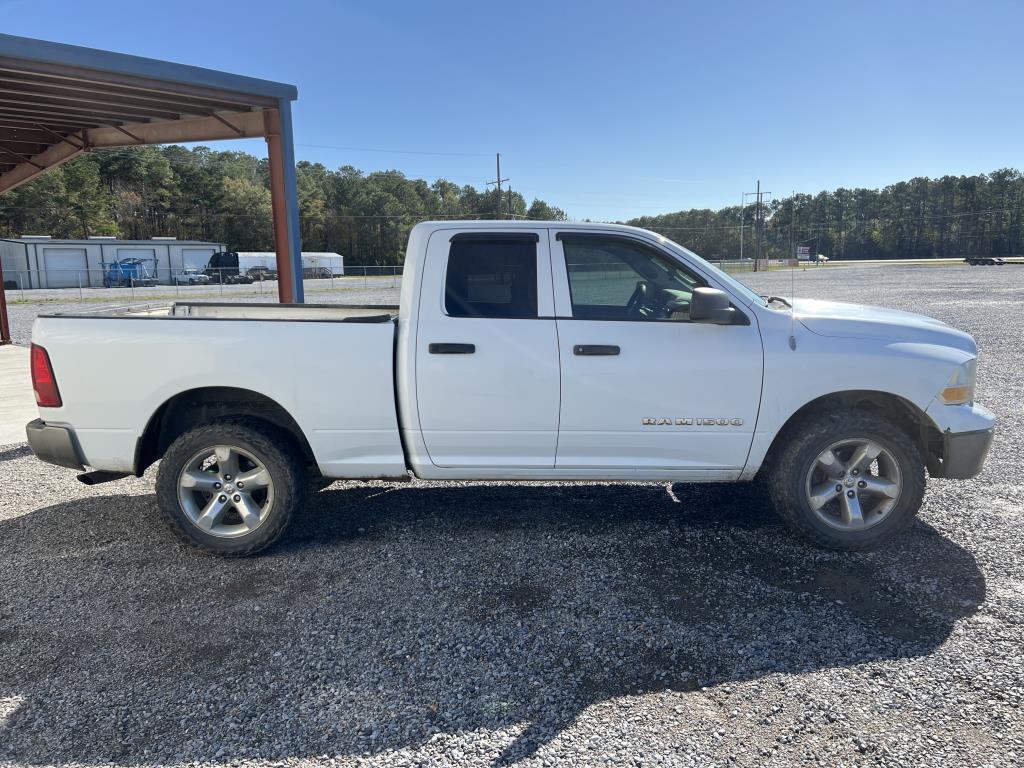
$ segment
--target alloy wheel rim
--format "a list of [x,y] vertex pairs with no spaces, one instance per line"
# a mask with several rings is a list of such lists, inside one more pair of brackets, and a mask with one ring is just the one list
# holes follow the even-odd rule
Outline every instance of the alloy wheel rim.
[[274,483],[264,463],[251,453],[235,446],[215,445],[196,452],[185,464],[178,478],[178,500],[189,522],[205,533],[220,538],[235,538],[253,533],[267,518],[274,504]]
[[880,523],[889,515],[898,502],[902,489],[902,477],[898,463],[890,451],[875,440],[855,438],[835,442],[816,456],[806,474],[805,483],[806,500],[816,517],[830,527],[849,532],[864,530]]

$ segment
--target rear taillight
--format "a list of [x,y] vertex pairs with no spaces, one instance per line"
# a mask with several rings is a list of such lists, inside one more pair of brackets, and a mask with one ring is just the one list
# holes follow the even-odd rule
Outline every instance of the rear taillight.
[[62,407],[62,402],[48,354],[45,348],[32,344],[30,353],[31,375],[37,405],[41,407]]

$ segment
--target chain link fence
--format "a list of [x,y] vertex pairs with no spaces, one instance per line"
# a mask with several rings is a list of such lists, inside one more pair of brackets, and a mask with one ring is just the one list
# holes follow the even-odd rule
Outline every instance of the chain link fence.
[[[215,298],[219,296],[277,296],[277,270],[266,267],[257,267],[246,270],[224,268],[186,269],[167,278],[164,274],[159,280],[144,270],[108,269],[4,271],[4,289],[8,300],[26,302],[52,300],[86,302],[91,301],[181,299]],[[403,266],[345,265],[343,276],[326,267],[308,267],[303,269],[303,286],[309,302],[311,295],[355,288],[397,289],[401,286]]]

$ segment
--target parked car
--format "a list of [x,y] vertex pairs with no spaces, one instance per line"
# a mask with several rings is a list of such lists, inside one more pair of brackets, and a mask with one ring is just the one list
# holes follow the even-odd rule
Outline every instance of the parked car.
[[128,258],[111,262],[104,273],[103,283],[104,287],[127,287],[131,286],[142,287],[156,286],[157,282],[155,275],[151,272],[146,261],[138,258]]
[[646,230],[591,222],[444,222],[419,223],[410,234],[399,306],[287,305],[178,302],[165,315],[41,314],[33,328],[32,373],[40,417],[28,425],[28,440],[39,459],[89,472],[79,478],[91,484],[142,472],[159,459],[155,496],[167,525],[187,544],[225,556],[251,555],[274,543],[308,496],[308,489],[337,479],[568,480],[687,482],[749,481],[761,477],[777,512],[798,532],[822,546],[856,551],[882,544],[910,525],[921,504],[927,475],[965,480],[980,472],[992,440],[995,416],[973,400],[978,348],[970,335],[922,315],[835,302],[761,296],[684,248]]
[[250,267],[246,272],[247,275],[255,281],[260,281],[277,280],[277,271],[271,268],[262,266]]
[[318,266],[316,267],[307,267],[303,268],[303,279],[328,279],[332,277],[332,270],[328,267]]
[[173,281],[179,285],[185,284],[190,285],[205,285],[210,283],[209,276],[195,268],[186,268],[173,276]]

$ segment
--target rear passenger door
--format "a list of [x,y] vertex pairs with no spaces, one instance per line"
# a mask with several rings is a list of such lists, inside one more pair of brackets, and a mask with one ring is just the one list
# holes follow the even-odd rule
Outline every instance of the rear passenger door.
[[440,467],[549,468],[554,467],[560,402],[560,374],[547,231],[517,229],[501,232],[437,230],[428,242],[421,289],[416,344],[416,389],[421,433],[432,463]]

